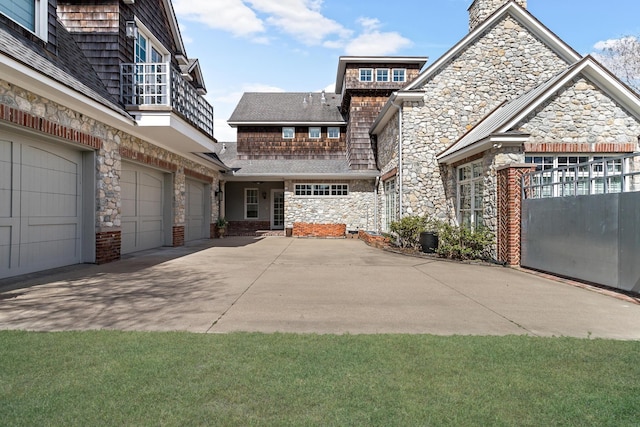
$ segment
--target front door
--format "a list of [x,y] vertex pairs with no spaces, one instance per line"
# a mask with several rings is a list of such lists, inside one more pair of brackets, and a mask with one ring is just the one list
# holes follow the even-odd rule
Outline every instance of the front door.
[[271,229],[284,229],[284,190],[272,190],[272,200],[271,225]]

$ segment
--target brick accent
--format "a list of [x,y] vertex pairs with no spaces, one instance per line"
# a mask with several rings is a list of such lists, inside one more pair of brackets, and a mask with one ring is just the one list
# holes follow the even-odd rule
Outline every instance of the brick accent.
[[293,237],[311,237],[334,238],[344,238],[346,234],[346,224],[318,224],[297,222],[293,224]]
[[204,174],[192,170],[187,168],[184,168],[184,172],[185,176],[192,178],[209,183],[213,183],[213,178]]
[[525,152],[530,153],[630,153],[636,151],[637,144],[633,143],[596,143],[592,144],[586,143],[525,143],[524,146]]
[[100,232],[96,233],[96,264],[103,264],[118,260],[121,258],[121,230],[114,230],[112,231]]
[[358,233],[358,238],[364,241],[367,245],[381,249],[382,249],[390,245],[390,240],[386,237],[381,235],[375,234],[371,234],[365,231],[361,230]]
[[185,227],[183,226],[173,226],[172,234],[173,240],[173,247],[175,247],[184,246],[185,242]]
[[159,159],[150,155],[144,154],[128,148],[120,147],[119,152],[122,158],[125,159],[131,160],[170,171],[175,172],[178,170],[178,166],[168,161]]
[[535,166],[527,165],[509,165],[497,170],[498,189],[497,187],[498,215],[497,244],[497,259],[509,265],[520,265],[521,257],[521,227],[522,199],[521,180],[523,175],[527,173],[535,170]]
[[270,230],[271,226],[270,221],[229,221],[227,228],[226,235],[240,236],[243,235],[255,235],[255,232],[259,230]]
[[50,121],[44,118],[38,117],[30,113],[22,111],[6,105],[0,104],[0,119],[11,123],[47,134],[56,137],[65,139],[97,150],[101,148],[103,143],[102,139],[90,135]]
[[210,239],[216,238],[218,237],[217,230],[217,226],[215,223],[211,223],[210,226]]

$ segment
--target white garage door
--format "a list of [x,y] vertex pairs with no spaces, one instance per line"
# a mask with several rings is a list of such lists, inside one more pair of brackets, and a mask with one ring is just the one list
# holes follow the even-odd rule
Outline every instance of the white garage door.
[[163,174],[156,170],[133,164],[123,162],[121,179],[122,209],[122,244],[121,253],[125,254],[163,246],[164,241],[163,199],[164,189],[164,181]]
[[196,181],[186,180],[186,209],[185,232],[185,240],[189,241],[206,238],[209,238],[209,225],[206,221],[205,210],[206,197],[205,184]]
[[0,140],[0,278],[74,264],[82,262],[82,199],[81,195],[82,181],[82,153],[64,146],[45,143],[20,136],[7,138],[6,134]]

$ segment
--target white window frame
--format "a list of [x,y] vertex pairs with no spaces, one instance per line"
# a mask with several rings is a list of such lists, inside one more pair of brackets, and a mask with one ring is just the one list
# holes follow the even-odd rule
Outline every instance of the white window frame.
[[[328,138],[331,139],[339,139],[341,135],[341,132],[340,127],[328,127],[327,134]],[[336,132],[338,133],[334,136],[333,137],[332,132]]]
[[[374,69],[372,68],[360,68],[359,71],[359,81],[362,82],[373,82],[374,80]],[[363,79],[363,72],[369,72],[370,79]]]
[[[484,226],[484,190],[485,190],[483,162],[480,160],[461,165],[456,170],[457,184],[457,204],[456,204],[458,223],[463,226],[473,229]],[[469,203],[468,207],[463,208],[462,204],[464,197],[463,193],[466,186],[468,190]],[[461,173],[468,168],[469,175],[463,177]]]
[[294,185],[294,195],[297,197],[312,197],[316,198],[321,197],[325,198],[334,197],[344,197],[349,195],[349,185],[345,183],[299,183]]
[[[259,188],[245,188],[244,207],[244,220],[254,220],[259,218]],[[255,217],[249,215],[249,206],[255,206]],[[251,193],[255,192],[255,202],[252,197],[250,201]]]
[[[375,81],[378,82],[389,82],[390,80],[390,70],[387,68],[380,68],[375,70]],[[385,73],[384,78],[381,78],[380,74],[378,73]]]
[[34,6],[34,21],[33,28],[30,28],[19,22],[10,15],[0,12],[19,25],[35,35],[46,43],[48,40],[48,0],[33,0]]
[[[282,138],[285,139],[294,139],[295,137],[295,127],[283,127],[282,130]],[[290,136],[288,136],[289,134],[290,132]]]
[[390,227],[391,223],[397,221],[398,216],[398,212],[397,208],[398,204],[398,196],[396,188],[396,178],[392,178],[384,182],[385,211],[385,218],[384,231],[390,231]]
[[[600,163],[592,166],[585,165],[578,168],[578,174],[577,189],[573,184],[574,176],[567,177],[562,175],[562,171],[554,171],[542,176],[543,182],[534,183],[538,185],[544,185],[540,189],[542,198],[575,195],[604,194],[604,172]],[[605,159],[609,157],[614,158],[619,156],[615,154],[598,154],[594,155],[590,153],[526,153],[525,158],[526,163],[538,165],[537,170],[547,170]],[[624,166],[622,160],[618,163],[607,164],[608,174],[608,186],[612,193],[622,192],[622,173]],[[572,174],[575,173],[575,169],[568,172]],[[562,183],[556,185],[552,183]]]
[[171,57],[170,53],[159,40],[139,19],[135,18],[136,25],[138,29],[138,39],[135,39],[134,46],[134,61],[138,61],[137,54],[137,48],[140,36],[146,40],[146,56],[142,62],[147,63],[152,63],[153,51],[154,49],[161,57],[160,63],[165,63],[170,62]]
[[[393,82],[406,82],[406,69],[402,68],[393,68],[391,74],[392,72],[392,74],[391,78]],[[396,79],[396,72],[400,72],[401,71],[402,73],[402,79]]]
[[[312,139],[320,139],[322,136],[322,128],[320,127],[309,127],[309,138]],[[317,131],[317,136],[314,135],[315,132],[313,131]]]

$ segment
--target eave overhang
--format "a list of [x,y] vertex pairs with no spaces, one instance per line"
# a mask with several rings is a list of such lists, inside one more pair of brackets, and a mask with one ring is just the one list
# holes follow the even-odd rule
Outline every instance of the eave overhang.
[[396,114],[398,105],[399,107],[405,102],[420,102],[424,101],[425,92],[421,91],[399,91],[393,93],[389,98],[385,104],[374,122],[370,128],[370,134],[375,135],[379,134],[384,128],[392,117]]
[[514,134],[493,134],[486,138],[476,142],[462,149],[447,155],[441,155],[436,157],[439,163],[451,165],[458,162],[491,149],[497,149],[505,147],[521,147],[529,138],[529,134],[512,135]]
[[426,64],[429,58],[421,56],[408,56],[404,57],[400,56],[341,56],[339,59],[338,69],[337,71],[335,93],[338,94],[342,93],[347,64],[373,64],[377,63],[392,64],[417,64],[420,69]]
[[276,122],[262,121],[227,121],[228,125],[232,127],[236,128],[240,126],[271,126],[275,127],[298,126],[346,126],[348,122],[344,121],[280,121]]

